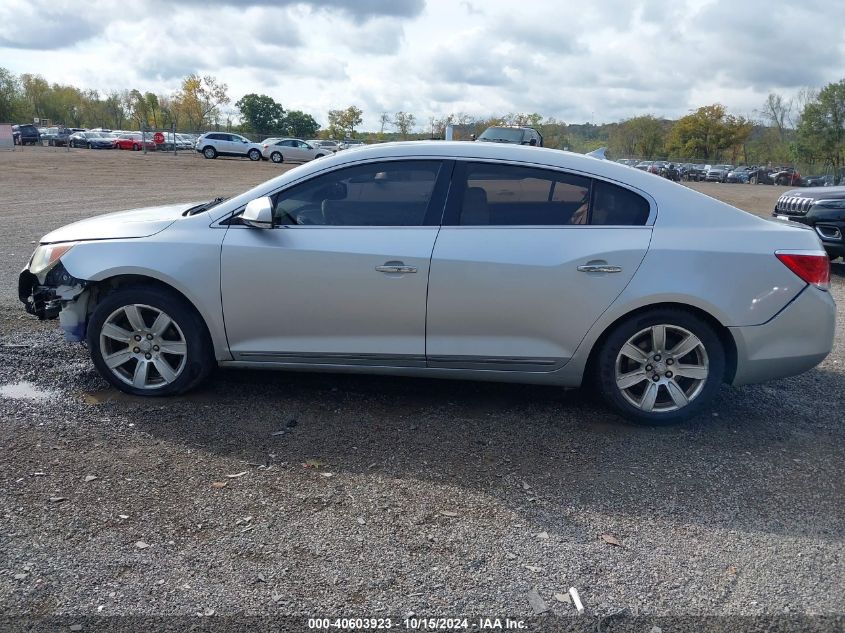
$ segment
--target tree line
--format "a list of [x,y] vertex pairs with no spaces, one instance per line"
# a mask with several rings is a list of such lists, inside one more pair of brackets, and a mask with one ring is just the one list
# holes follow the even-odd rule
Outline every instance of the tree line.
[[74,127],[136,128],[171,128],[187,131],[224,129],[257,135],[288,135],[303,138],[316,137],[378,141],[443,138],[450,124],[457,139],[470,139],[492,125],[529,125],[539,130],[547,147],[585,152],[607,145],[611,157],[621,157],[757,164],[799,163],[839,170],[845,166],[845,79],[830,84],[819,90],[802,90],[794,100],[772,92],[751,118],[730,113],[719,103],[703,106],[674,121],[645,114],[608,124],[570,124],[536,113],[514,113],[481,117],[461,112],[421,121],[411,112],[380,113],[378,131],[360,131],[364,113],[355,105],[327,111],[328,125],[323,130],[312,115],[298,110],[287,110],[269,95],[249,93],[236,101],[232,112],[228,86],[211,75],[187,74],[177,91],[168,95],[129,89],[104,93],[46,81],[41,75],[25,73],[18,76],[0,67],[0,121],[17,122],[44,119]]

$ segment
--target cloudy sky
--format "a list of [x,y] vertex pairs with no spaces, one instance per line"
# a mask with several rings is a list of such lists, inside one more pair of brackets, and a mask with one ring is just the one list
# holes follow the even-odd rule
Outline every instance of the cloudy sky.
[[211,73],[229,86],[232,103],[247,92],[266,93],[290,109],[304,110],[325,124],[327,110],[355,104],[364,109],[364,129],[377,129],[380,112],[414,112],[420,127],[432,116],[463,112],[480,116],[513,112],[537,112],[569,122],[607,122],[645,113],[676,118],[694,107],[719,101],[738,114],[752,115],[772,90],[790,96],[805,87],[818,87],[845,77],[845,13],[829,0],[772,1],[768,0],[511,0],[0,0],[0,65],[16,73],[33,72],[55,81],[101,90],[130,88],[170,94],[188,72]]

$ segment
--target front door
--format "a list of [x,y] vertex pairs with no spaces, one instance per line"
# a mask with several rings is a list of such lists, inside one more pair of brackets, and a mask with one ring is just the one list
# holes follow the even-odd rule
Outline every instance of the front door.
[[544,169],[493,163],[457,163],[445,220],[434,250],[430,275],[427,328],[427,358],[429,367],[548,372],[561,367],[571,358],[586,332],[628,284],[647,251],[651,235],[649,223],[651,209],[647,199],[630,190],[585,176]]
[[274,195],[274,228],[268,230],[232,225],[224,238],[221,259],[221,288],[226,331],[234,359],[257,362],[425,366],[425,320],[428,277],[431,254],[439,227],[451,163],[403,160],[371,163],[342,168],[291,187]]

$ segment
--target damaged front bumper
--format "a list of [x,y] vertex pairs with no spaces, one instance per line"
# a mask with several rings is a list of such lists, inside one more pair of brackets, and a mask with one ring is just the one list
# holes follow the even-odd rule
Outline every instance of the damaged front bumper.
[[88,290],[89,282],[75,278],[69,274],[60,261],[44,277],[43,281],[26,268],[20,273],[18,283],[18,294],[27,312],[36,316],[42,320],[59,318],[66,340],[70,342],[79,342],[85,339],[87,320]]

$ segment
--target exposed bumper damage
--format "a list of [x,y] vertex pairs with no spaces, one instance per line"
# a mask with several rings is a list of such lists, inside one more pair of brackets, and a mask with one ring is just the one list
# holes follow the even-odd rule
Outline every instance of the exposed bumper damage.
[[88,288],[90,282],[72,277],[59,262],[41,279],[26,268],[19,274],[18,289],[19,298],[24,304],[26,311],[42,320],[59,318],[67,342],[79,342],[84,340],[87,322],[87,311],[89,295]]

